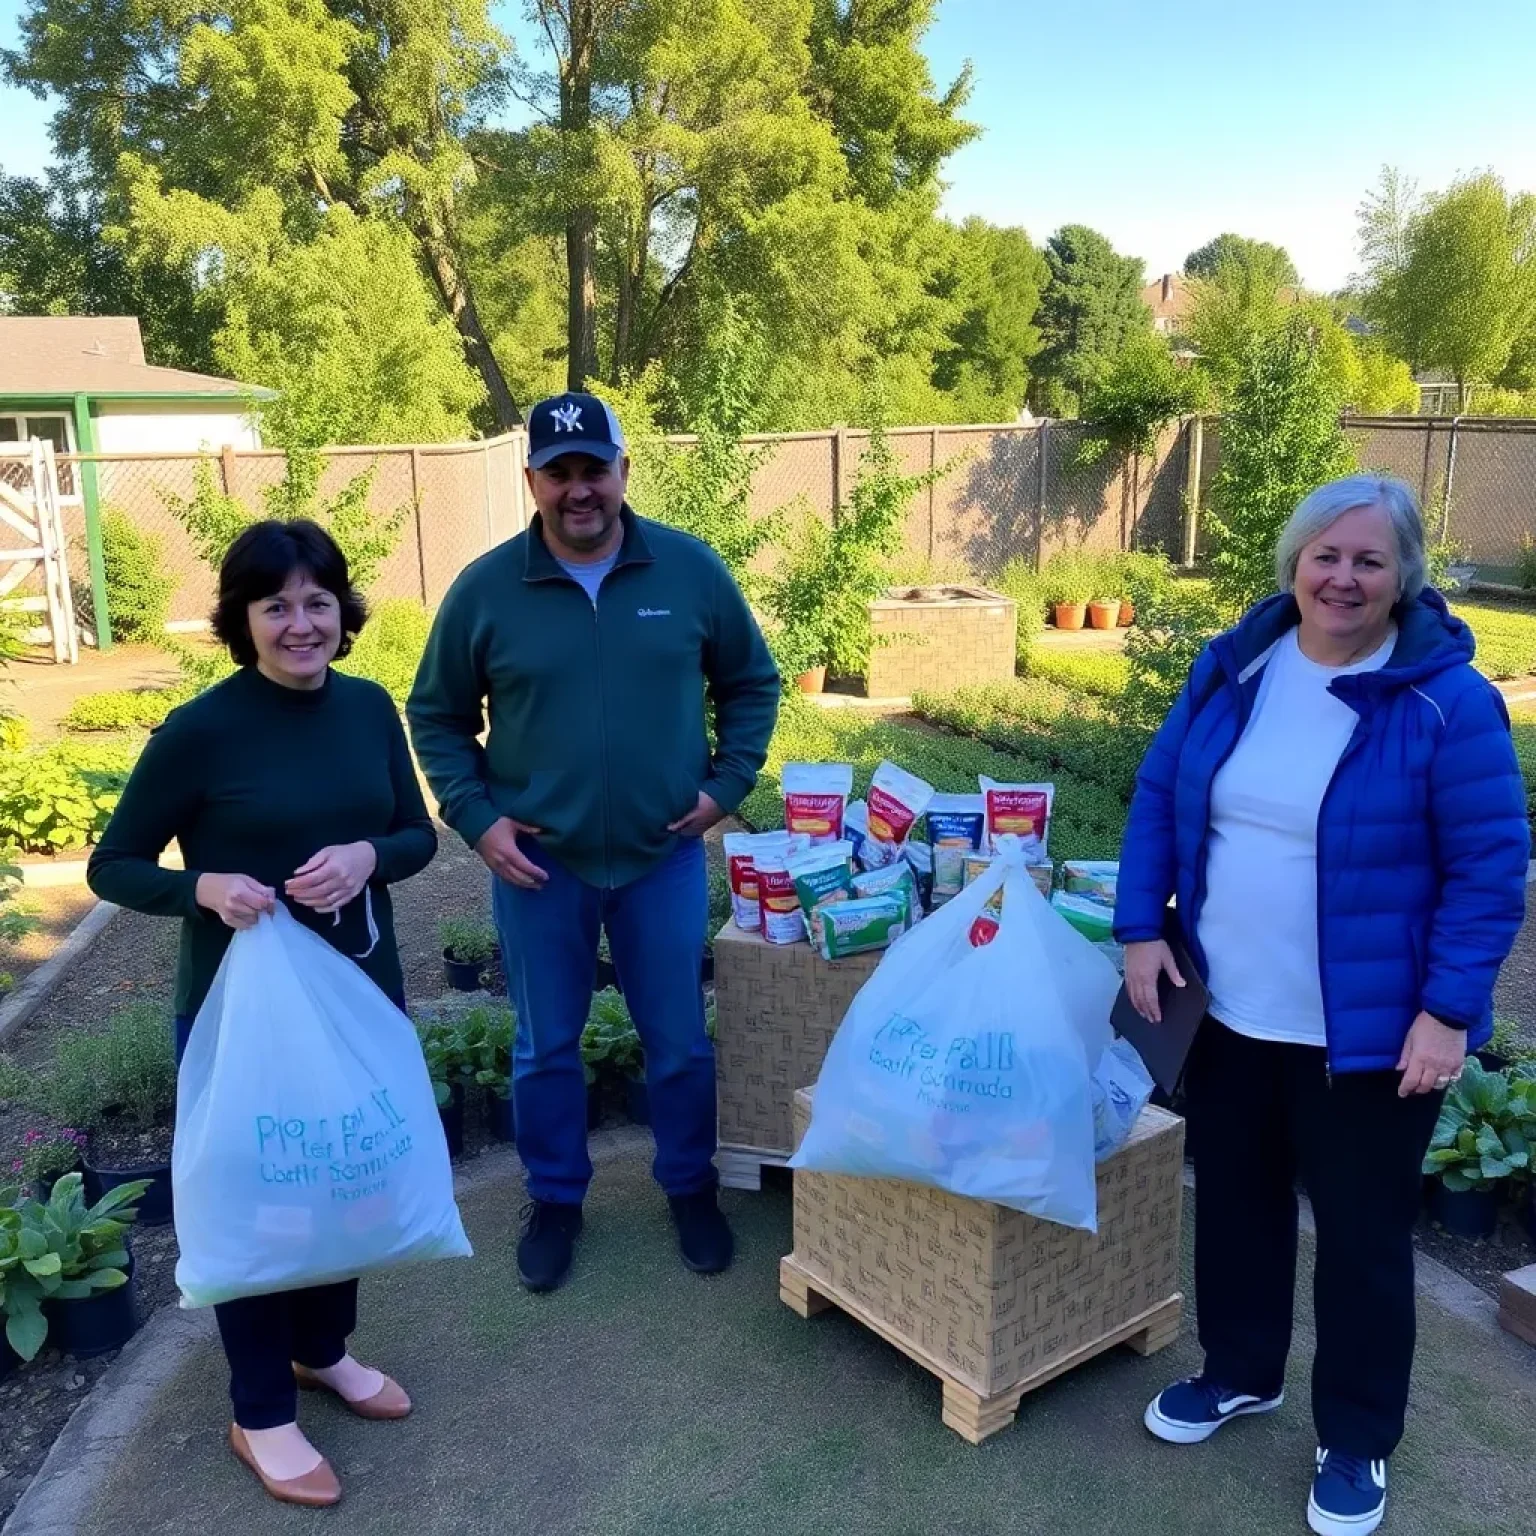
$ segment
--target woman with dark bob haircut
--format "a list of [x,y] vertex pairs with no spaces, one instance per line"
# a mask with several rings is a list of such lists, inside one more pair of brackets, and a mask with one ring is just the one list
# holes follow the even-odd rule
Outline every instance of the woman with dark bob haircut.
[[[136,911],[181,919],[175,1000],[177,1060],[234,930],[251,927],[281,899],[296,917],[349,957],[403,1010],[403,985],[388,885],[420,872],[432,859],[437,844],[394,703],[377,683],[333,671],[367,617],[363,601],[350,585],[345,557],[330,536],[313,522],[267,520],[250,526],[233,542],[221,566],[213,627],[239,669],[172,713],[148,741],[89,866],[88,883],[98,896]],[[411,1400],[391,1378],[351,1358],[346,1342],[357,1321],[355,1280],[231,1301],[214,1308],[231,1370],[231,1447],[276,1499],[302,1504],[331,1504],[341,1497],[336,1474],[297,1426],[297,1388],[324,1388],[364,1419],[402,1418]],[[173,839],[180,845],[184,870],[161,868],[158,857]]]

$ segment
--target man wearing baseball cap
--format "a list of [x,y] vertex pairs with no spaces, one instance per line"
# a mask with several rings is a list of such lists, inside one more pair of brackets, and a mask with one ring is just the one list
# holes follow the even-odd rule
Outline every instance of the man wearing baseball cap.
[[[656,1147],[654,1173],[669,1201],[684,1262],[696,1272],[718,1272],[732,1260],[732,1235],[716,1201],[714,1060],[699,986],[708,907],[703,833],[742,802],[764,762],[779,700],[779,677],[756,623],[723,561],[697,538],[637,516],[625,501],[629,466],[621,425],[605,401],[571,391],[535,405],[528,421],[528,481],[537,511],[528,529],[471,563],[454,582],[437,614],[406,711],[416,752],[448,824],[480,855],[493,874],[493,908],[517,1029],[512,1068],[517,1147],[528,1172],[529,1211],[518,1251],[519,1274],[530,1290],[551,1290],[568,1274],[592,1167],[587,1150],[586,1088],[579,1044],[591,1001],[600,932],[606,932],[622,990],[642,1041]],[[706,728],[706,695],[713,708],[714,748]]]

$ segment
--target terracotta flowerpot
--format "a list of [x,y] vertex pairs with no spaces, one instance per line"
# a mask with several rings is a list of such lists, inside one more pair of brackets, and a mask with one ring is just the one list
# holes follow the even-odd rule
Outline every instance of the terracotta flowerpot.
[[1076,631],[1084,628],[1087,615],[1087,605],[1072,603],[1056,603],[1053,609],[1054,624],[1059,630]]
[[798,676],[795,684],[802,694],[820,694],[825,690],[826,666],[820,666],[809,669]]
[[1119,602],[1098,600],[1088,604],[1087,616],[1090,627],[1097,630],[1109,630],[1116,627],[1119,611]]
[[1120,603],[1117,621],[1118,627],[1125,628],[1130,627],[1134,621],[1135,612],[1133,603],[1129,600],[1123,598]]

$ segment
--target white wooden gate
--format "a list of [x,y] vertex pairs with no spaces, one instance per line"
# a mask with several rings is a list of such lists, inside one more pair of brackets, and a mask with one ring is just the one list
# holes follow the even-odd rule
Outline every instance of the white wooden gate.
[[[34,438],[23,444],[0,445],[0,607],[44,615],[55,662],[79,661],[77,631],[67,564],[67,556],[53,444]],[[10,598],[10,594],[40,569],[44,595]]]

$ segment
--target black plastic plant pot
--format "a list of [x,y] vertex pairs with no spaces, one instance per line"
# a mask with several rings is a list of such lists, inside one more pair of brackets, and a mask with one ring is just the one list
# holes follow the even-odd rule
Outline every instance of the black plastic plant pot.
[[453,959],[449,951],[445,949],[443,955],[445,979],[451,990],[469,992],[481,990],[481,974],[494,963],[494,959],[485,961],[462,961]]
[[451,1159],[461,1159],[464,1154],[464,1090],[462,1084],[456,1083],[451,1086],[449,1103],[439,1107],[439,1114]]
[[515,1104],[510,1094],[504,1098],[492,1093],[489,1097],[489,1127],[494,1138],[503,1142],[514,1142],[516,1133]]
[[1453,1192],[1438,1180],[1431,1201],[1431,1216],[1447,1233],[1475,1240],[1485,1240],[1491,1237],[1496,1229],[1501,1187],[1495,1184],[1487,1188]]
[[11,1347],[2,1327],[0,1327],[0,1383],[8,1378],[20,1364],[20,1359]]
[[80,1300],[47,1299],[43,1305],[48,1324],[47,1345],[75,1358],[94,1358],[122,1347],[137,1329],[133,1260],[131,1254],[126,1269],[128,1281],[114,1290],[99,1292]]
[[114,1188],[126,1183],[147,1179],[152,1182],[137,1204],[139,1226],[160,1226],[169,1223],[173,1218],[171,1166],[169,1162],[126,1166],[98,1166],[92,1163],[88,1154],[84,1163],[83,1195],[89,1204],[94,1204]]
[[647,1084],[643,1078],[626,1078],[624,1084],[624,1101],[626,1117],[634,1124],[644,1126],[650,1125],[651,1119]]
[[1481,1066],[1488,1072],[1504,1072],[1511,1063],[1507,1057],[1496,1051],[1484,1048],[1473,1053]]
[[715,958],[712,950],[706,949],[703,956],[701,971],[701,980],[704,985],[713,984],[715,971]]

